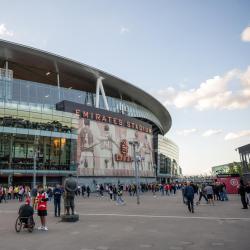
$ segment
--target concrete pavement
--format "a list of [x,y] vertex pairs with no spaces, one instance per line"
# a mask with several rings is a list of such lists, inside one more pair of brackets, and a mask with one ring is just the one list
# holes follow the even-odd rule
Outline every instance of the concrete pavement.
[[[239,196],[230,196],[230,202],[216,202],[215,206],[206,205],[204,201],[200,206],[196,207],[194,215],[189,213],[186,206],[182,203],[182,199],[180,194],[174,197],[159,196],[153,197],[151,193],[142,196],[140,205],[136,205],[136,197],[131,197],[125,196],[126,205],[122,206],[118,206],[107,197],[99,198],[93,195],[90,199],[77,198],[76,207],[77,211],[80,215],[80,221],[75,223],[63,223],[57,218],[53,217],[53,201],[49,206],[48,226],[49,232],[43,232],[36,230],[32,233],[24,232],[17,234],[14,229],[14,225],[17,215],[17,211],[20,204],[16,201],[10,201],[8,204],[0,203],[0,250],[31,250],[35,249],[40,250],[111,250],[119,249],[124,250],[151,249],[160,250],[167,249],[171,250],[194,249],[250,249],[250,210],[242,210]],[[39,226],[39,220],[35,215],[36,225]]]

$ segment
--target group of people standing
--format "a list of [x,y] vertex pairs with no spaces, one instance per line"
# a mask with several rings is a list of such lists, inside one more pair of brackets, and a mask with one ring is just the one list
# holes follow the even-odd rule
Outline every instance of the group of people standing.
[[214,200],[227,201],[228,201],[228,198],[225,183],[221,183],[217,182],[212,184],[213,183],[209,183],[195,184],[193,183],[188,181],[183,184],[182,189],[183,198],[183,202],[188,205],[188,210],[193,213],[194,213],[194,198],[196,193],[199,197],[197,203],[196,201],[196,205],[200,204],[202,198],[209,204],[214,205]]

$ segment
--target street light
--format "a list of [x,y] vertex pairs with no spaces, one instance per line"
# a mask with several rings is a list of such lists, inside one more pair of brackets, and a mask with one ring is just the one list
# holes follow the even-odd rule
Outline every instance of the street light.
[[139,145],[139,142],[135,140],[136,141],[130,141],[129,144],[132,145],[133,149],[134,158],[135,170],[136,188],[137,187],[136,193],[137,197],[137,203],[139,206],[140,202],[139,192],[139,188],[140,182],[139,184],[138,168],[138,164],[136,156],[136,147],[140,146]]
[[35,136],[34,143],[34,150],[33,165],[33,188],[35,188],[36,184],[36,176],[37,160],[38,147],[39,141],[39,136]]

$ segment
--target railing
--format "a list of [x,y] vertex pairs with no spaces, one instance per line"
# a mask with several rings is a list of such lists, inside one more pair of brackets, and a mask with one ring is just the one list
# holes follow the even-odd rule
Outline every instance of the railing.
[[[36,170],[51,171],[76,171],[76,165],[37,165],[36,168]],[[0,169],[11,170],[29,170],[33,170],[34,167],[32,163],[12,163],[10,167],[8,163],[0,163]]]
[[31,122],[31,121],[19,118],[15,118],[10,116],[6,117],[0,117],[0,126],[7,127],[23,128],[36,129],[51,131],[56,132],[71,133],[73,129],[67,126],[62,125],[60,122],[56,121],[45,123],[35,122]]

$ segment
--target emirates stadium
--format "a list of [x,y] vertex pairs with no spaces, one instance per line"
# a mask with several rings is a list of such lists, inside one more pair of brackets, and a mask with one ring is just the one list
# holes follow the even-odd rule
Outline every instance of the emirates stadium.
[[[91,185],[98,183],[133,183],[135,173],[133,148],[129,142],[137,140],[138,144],[136,151],[141,181],[152,182],[157,176],[172,177],[171,168],[177,165],[176,160],[169,164],[169,159],[160,160],[158,137],[163,137],[171,127],[172,121],[168,110],[156,99],[141,89],[117,77],[100,70],[73,60],[44,51],[11,42],[0,40],[0,182],[8,184],[31,184],[35,173],[36,182],[48,185],[62,182],[64,177],[71,173],[77,177],[79,182]],[[165,169],[163,174],[161,169]]]

